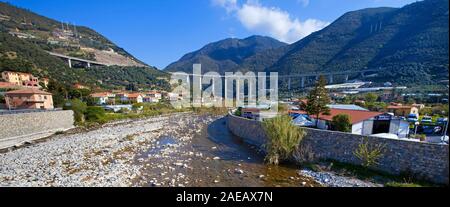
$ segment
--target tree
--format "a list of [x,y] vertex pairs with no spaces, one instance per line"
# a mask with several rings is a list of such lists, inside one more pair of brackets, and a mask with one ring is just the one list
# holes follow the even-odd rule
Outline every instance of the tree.
[[376,94],[372,93],[369,93],[365,95],[365,101],[368,103],[373,103],[377,101],[378,100],[378,96]]
[[349,116],[345,114],[341,114],[334,116],[332,119],[332,125],[334,129],[334,130],[344,132],[351,132],[351,129],[352,125]]
[[325,87],[327,82],[324,76],[321,76],[318,81],[313,90],[311,90],[307,98],[307,102],[304,107],[306,112],[310,115],[315,115],[316,119],[316,127],[318,126],[318,122],[319,120],[320,114],[324,114],[326,115],[330,113],[330,109],[327,105],[331,102],[327,89]]
[[64,110],[72,110],[74,113],[74,118],[76,123],[83,123],[85,120],[84,114],[86,113],[87,107],[86,103],[83,102],[77,99],[75,99],[68,101],[64,106]]
[[85,114],[87,122],[88,121],[93,122],[104,123],[106,122],[105,117],[105,111],[102,107],[90,106],[91,107],[87,107]]

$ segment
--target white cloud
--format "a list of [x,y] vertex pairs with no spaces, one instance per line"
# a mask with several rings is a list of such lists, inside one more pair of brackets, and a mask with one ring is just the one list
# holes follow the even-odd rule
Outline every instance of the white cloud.
[[217,6],[221,6],[221,7],[225,8],[228,13],[235,11],[238,9],[237,0],[212,0],[213,4]]
[[311,0],[298,0],[296,1],[304,6],[302,7],[307,7],[309,5],[310,1]]
[[317,31],[327,26],[330,23],[314,19],[308,19],[304,21],[301,21],[297,18],[292,18],[289,13],[278,8],[274,7],[266,7],[262,5],[256,0],[249,0],[241,6],[239,6],[237,0],[213,0],[215,4],[224,7],[229,12],[233,12],[241,24],[247,29],[251,31],[260,33],[264,35],[268,35],[288,43],[292,43],[301,39],[307,36],[313,32]]

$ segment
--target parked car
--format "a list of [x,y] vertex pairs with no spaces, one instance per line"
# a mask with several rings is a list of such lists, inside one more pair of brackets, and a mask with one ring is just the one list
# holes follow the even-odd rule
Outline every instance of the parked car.
[[433,121],[432,122],[432,117],[428,116],[424,116],[421,121],[421,123],[432,123]]
[[446,124],[448,122],[448,118],[438,118],[437,120],[437,124]]
[[410,114],[407,119],[409,123],[410,122],[416,122],[420,119],[419,118],[417,114]]

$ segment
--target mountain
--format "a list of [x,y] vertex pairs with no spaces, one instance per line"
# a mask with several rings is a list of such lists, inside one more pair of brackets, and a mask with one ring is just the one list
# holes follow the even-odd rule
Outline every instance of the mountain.
[[92,29],[82,26],[78,26],[67,23],[59,22],[54,20],[34,13],[28,10],[18,8],[7,3],[0,2],[0,31],[8,33],[22,39],[26,39],[46,50],[67,55],[96,61],[106,63],[109,65],[130,66],[136,66],[141,67],[146,65],[121,48],[116,45],[106,38]]
[[[256,65],[251,64],[251,57],[261,52],[268,50],[275,50],[288,44],[286,44],[269,37],[257,36],[253,36],[243,39],[231,38],[209,44],[197,51],[185,55],[178,61],[167,66],[165,70],[171,72],[192,72],[192,65],[196,63],[202,63],[202,70],[213,71],[222,73],[227,72],[234,71],[241,69],[241,65],[246,64],[256,67]],[[262,66],[257,67],[263,69],[268,65],[261,63]]]
[[356,71],[366,69],[384,69],[388,72],[377,78],[381,81],[389,80],[397,83],[410,84],[432,84],[442,80],[448,80],[449,47],[449,13],[448,0],[426,0],[411,4],[399,9],[389,8],[380,8],[366,9],[347,13],[327,27],[289,46],[290,48],[277,62],[267,70],[272,71],[277,71],[282,74],[297,74],[322,71]]
[[390,81],[398,84],[415,85],[435,84],[444,80],[448,81],[449,63],[449,0],[426,0],[407,5],[402,8],[372,8],[349,12],[339,18],[327,27],[308,36],[290,45],[286,45],[269,38],[257,37],[267,43],[255,50],[247,45],[255,45],[255,37],[242,40],[234,39],[228,39],[210,44],[198,51],[186,55],[180,60],[167,67],[167,71],[192,71],[192,63],[203,63],[203,72],[214,71],[222,72],[233,71],[274,71],[284,75],[333,71],[358,71],[366,69],[379,69],[384,72],[375,77],[369,77],[370,81],[381,82]]
[[[28,11],[0,2],[0,72],[8,70],[13,71],[28,72],[40,78],[49,78],[69,88],[75,83],[81,83],[96,88],[119,88],[128,87],[132,84],[140,88],[169,90],[170,86],[167,81],[168,74],[157,69],[146,65],[95,31],[86,27],[74,26],[70,31],[67,25],[64,25],[65,31],[62,30],[61,23]],[[49,55],[47,51],[51,51],[93,60],[114,65],[109,67],[73,68],[69,68],[67,63],[56,57]]]

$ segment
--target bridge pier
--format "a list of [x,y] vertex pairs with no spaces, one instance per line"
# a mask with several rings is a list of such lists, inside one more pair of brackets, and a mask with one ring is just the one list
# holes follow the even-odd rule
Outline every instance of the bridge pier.
[[68,59],[69,68],[72,68],[72,60],[70,59]]
[[305,77],[301,77],[301,88],[305,88]]
[[87,68],[91,68],[91,63],[89,62],[87,62]]
[[345,82],[348,82],[349,79],[349,75],[345,75],[344,80],[345,78]]
[[333,75],[330,75],[329,78],[329,84],[333,84],[334,80],[333,79]]
[[290,92],[291,88],[291,78],[288,78],[288,89]]

